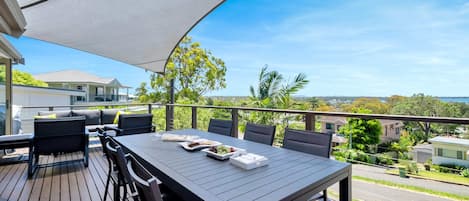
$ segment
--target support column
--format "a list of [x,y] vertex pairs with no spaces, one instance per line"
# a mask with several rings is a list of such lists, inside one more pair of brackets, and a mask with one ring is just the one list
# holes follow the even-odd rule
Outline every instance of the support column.
[[313,131],[315,131],[315,126],[316,118],[314,114],[308,113],[305,116],[305,126],[306,130]]
[[86,102],[90,102],[89,98],[90,88],[89,84],[86,84],[86,90],[85,91],[86,95],[85,93],[86,97],[84,98],[86,98]]
[[238,109],[232,109],[232,136],[236,138],[238,138]]
[[197,107],[193,106],[192,108],[191,106],[192,112],[192,127],[193,129],[197,129]]
[[0,62],[5,64],[5,113],[5,134],[7,135],[11,135],[12,133],[12,106],[13,102],[12,97],[12,60],[10,59],[2,59]]

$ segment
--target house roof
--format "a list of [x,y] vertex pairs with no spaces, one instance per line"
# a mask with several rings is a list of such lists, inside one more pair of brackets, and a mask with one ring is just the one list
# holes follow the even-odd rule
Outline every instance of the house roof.
[[460,145],[469,146],[469,140],[465,139],[456,138],[448,137],[439,136],[434,138],[433,138],[429,140],[430,142],[435,143],[442,143],[447,144]]
[[[347,119],[346,117],[328,116],[320,116],[317,121],[322,122],[338,124],[345,124],[347,123]],[[391,125],[396,124],[401,125],[402,123],[402,121],[390,120],[385,120],[381,119],[379,120],[382,126],[383,125]]]
[[27,23],[26,30],[23,35],[32,38],[61,45],[109,58],[155,72],[164,73],[166,63],[169,57],[179,42],[198,22],[225,0],[139,0],[138,3],[134,1],[97,0],[68,0],[44,1],[18,0],[22,12]]
[[61,70],[63,71],[58,71],[34,75],[34,78],[41,80],[48,83],[93,83],[100,84],[104,85],[117,86],[121,88],[131,88],[121,84],[116,78],[111,78],[99,77],[95,75],[85,72],[77,70]]

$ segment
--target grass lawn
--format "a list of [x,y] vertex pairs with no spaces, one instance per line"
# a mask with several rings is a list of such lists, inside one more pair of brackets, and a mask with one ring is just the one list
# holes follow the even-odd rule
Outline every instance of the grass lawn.
[[[427,179],[445,182],[467,185],[469,186],[469,178],[463,177],[464,176],[454,174],[437,172],[425,171],[419,171],[419,175],[414,175],[406,174],[411,177]],[[399,174],[398,170],[394,169],[390,170],[387,170],[386,173],[397,175]]]
[[456,200],[462,200],[469,201],[469,196],[464,196],[450,193],[441,191],[437,191],[420,187],[409,185],[391,182],[390,181],[374,179],[365,177],[357,176],[353,176],[353,179],[359,180],[372,183],[388,186],[418,192],[429,194],[441,197],[444,197]]

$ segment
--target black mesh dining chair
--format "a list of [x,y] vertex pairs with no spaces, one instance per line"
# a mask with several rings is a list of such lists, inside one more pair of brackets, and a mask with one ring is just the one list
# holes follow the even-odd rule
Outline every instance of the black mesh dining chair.
[[132,156],[130,156],[127,164],[127,168],[134,183],[138,192],[138,196],[141,201],[163,201],[163,196],[160,190],[157,178],[151,174]]
[[115,131],[115,136],[119,136],[137,134],[154,132],[155,128],[152,123],[153,115],[154,114],[122,114],[118,116],[120,117],[119,118],[117,127],[109,126],[105,126],[104,129],[108,134],[109,135],[113,135],[109,132],[111,131]]
[[120,196],[120,189],[122,186],[124,190],[122,194],[124,195],[123,200],[125,200],[127,195],[127,188],[129,186],[131,195],[134,200],[138,200],[137,192],[133,183],[129,172],[127,168],[127,162],[129,154],[126,155],[119,144],[112,139],[111,137],[107,137],[106,148],[107,152],[107,156],[111,160],[111,165],[115,166],[115,170],[110,172],[107,182],[106,186],[106,193],[111,178],[114,182],[114,200],[119,200]]
[[[310,131],[298,130],[286,128],[283,143],[283,148],[289,149],[310,154],[328,158],[330,157],[331,149],[332,138],[332,134],[321,133],[317,132]],[[314,196],[311,200],[317,200],[322,198],[327,201],[327,190],[323,190],[323,195]]]
[[228,120],[211,119],[209,123],[208,132],[214,133],[227,136],[231,136],[233,130],[232,121]]
[[274,138],[276,127],[276,126],[263,125],[250,123],[247,123],[244,135],[244,140],[248,140],[251,141],[268,145],[272,145]]

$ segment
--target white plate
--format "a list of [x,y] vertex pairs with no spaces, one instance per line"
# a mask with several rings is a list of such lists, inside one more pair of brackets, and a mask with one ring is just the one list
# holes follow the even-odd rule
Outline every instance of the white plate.
[[226,145],[223,145],[221,146],[225,146],[229,148],[233,148],[236,150],[233,152],[227,153],[222,155],[214,152],[210,151],[210,148],[203,149],[203,150],[201,151],[206,152],[207,156],[220,160],[226,160],[230,158],[230,156],[231,156],[236,153],[242,153],[246,152],[246,150],[230,146]]
[[[199,139],[188,142],[180,142],[179,145],[180,145],[185,149],[189,151],[193,151],[198,150],[202,148],[204,148],[221,145],[221,143],[220,142],[204,139]],[[197,146],[189,147],[188,145],[195,142],[203,143]],[[204,142],[209,142],[209,144],[204,144]]]

